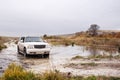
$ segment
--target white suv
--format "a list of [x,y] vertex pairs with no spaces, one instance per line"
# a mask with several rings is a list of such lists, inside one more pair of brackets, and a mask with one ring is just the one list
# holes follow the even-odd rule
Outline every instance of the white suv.
[[18,49],[18,53],[20,53],[24,54],[25,58],[29,53],[29,55],[32,54],[36,55],[40,54],[44,57],[49,57],[50,49],[51,49],[49,44],[41,39],[40,37],[21,37],[18,42],[17,49]]

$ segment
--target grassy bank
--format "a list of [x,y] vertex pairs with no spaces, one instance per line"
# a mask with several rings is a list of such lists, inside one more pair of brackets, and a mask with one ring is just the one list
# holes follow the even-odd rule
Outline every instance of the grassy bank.
[[85,36],[80,36],[76,35],[74,36],[65,36],[67,37],[61,36],[50,36],[45,38],[47,41],[53,44],[61,45],[65,45],[66,44],[71,45],[73,42],[77,45],[90,46],[94,45],[98,46],[102,46],[103,47],[102,45],[106,46],[117,47],[120,45],[120,38],[116,38],[106,37],[100,37],[98,36],[94,37],[90,37],[83,35]]
[[65,74],[66,73],[61,73],[58,71],[52,71],[46,72],[40,75],[36,75],[31,72],[25,70],[20,66],[14,64],[10,64],[8,67],[8,68],[4,73],[2,77],[1,76],[0,80],[120,80],[120,77],[112,77],[98,76],[91,76],[87,77],[79,76],[72,76],[71,73]]
[[120,38],[119,34],[120,34],[119,32],[117,33],[112,34],[108,33],[103,34],[96,36],[92,37],[92,36],[87,35],[87,33],[83,32],[81,33],[77,33],[70,35],[68,35],[64,36],[66,35],[60,36],[45,36],[44,39],[48,41],[50,43],[54,45],[66,45],[64,46],[72,45],[76,44],[77,45],[90,47],[103,50],[110,51],[114,51],[119,50],[120,52]]
[[5,48],[7,48],[6,44],[5,46],[4,43],[11,41],[17,41],[19,39],[16,37],[10,37],[0,36],[0,51]]
[[66,46],[71,44],[73,42],[71,40],[66,37],[60,36],[45,36],[47,37],[43,37],[43,38],[53,45],[66,45]]
[[86,58],[78,55],[74,57],[72,57],[72,60],[81,59],[120,59],[120,55],[114,55],[116,56],[110,55],[94,55],[86,57]]
[[3,44],[7,41],[6,38],[0,36],[0,51],[5,48],[8,47]]

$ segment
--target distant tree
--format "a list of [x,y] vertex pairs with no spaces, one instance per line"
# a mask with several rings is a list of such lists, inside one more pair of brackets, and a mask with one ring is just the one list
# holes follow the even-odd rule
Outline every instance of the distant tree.
[[47,38],[47,34],[45,34],[44,33],[43,38]]
[[89,32],[87,33],[91,36],[95,36],[98,35],[98,31],[100,27],[96,24],[92,24],[91,26],[90,24],[90,27],[87,32]]

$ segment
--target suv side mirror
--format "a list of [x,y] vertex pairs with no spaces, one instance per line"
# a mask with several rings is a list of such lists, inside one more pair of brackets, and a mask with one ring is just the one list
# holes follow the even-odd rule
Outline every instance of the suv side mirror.
[[23,40],[21,40],[19,41],[23,43]]

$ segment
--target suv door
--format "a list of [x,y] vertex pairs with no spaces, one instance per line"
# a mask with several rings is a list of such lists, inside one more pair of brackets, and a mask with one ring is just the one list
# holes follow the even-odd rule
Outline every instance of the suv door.
[[24,43],[25,37],[21,37],[18,45],[19,45],[20,52],[21,50],[23,53],[24,49]]

